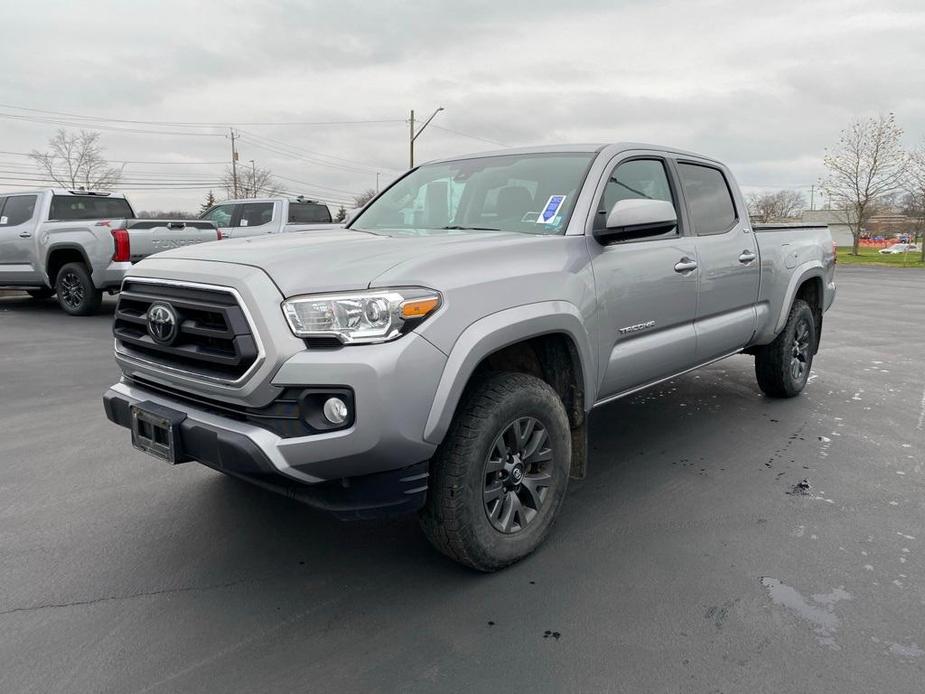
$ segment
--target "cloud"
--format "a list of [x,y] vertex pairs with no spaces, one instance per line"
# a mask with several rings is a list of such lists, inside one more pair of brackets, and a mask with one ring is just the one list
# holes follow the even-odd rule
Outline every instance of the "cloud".
[[[433,124],[506,144],[616,140],[651,141],[704,152],[729,162],[742,183],[752,186],[811,185],[821,173],[821,154],[853,116],[895,111],[912,144],[925,134],[925,11],[920,2],[847,0],[761,2],[732,0],[648,2],[514,0],[437,2],[166,1],[153,4],[93,1],[67,4],[40,0],[2,9],[3,26],[14,26],[0,47],[0,60],[17,68],[0,73],[0,91],[10,104],[116,118],[218,122],[265,121],[389,120],[394,122],[343,126],[247,126],[241,142],[241,155],[288,177],[357,193],[374,185],[377,169],[388,178],[407,165],[407,113],[412,108],[423,118],[439,104],[447,108]],[[171,137],[106,131],[103,139],[112,158],[148,160],[227,159],[231,144],[220,137]],[[496,147],[490,143],[433,128],[416,145],[421,160]],[[41,146],[55,126],[2,122],[0,149],[20,152]],[[201,192],[137,193],[138,207],[193,207]],[[302,159],[281,152],[266,136],[300,149]],[[322,165],[305,150],[345,158]]]

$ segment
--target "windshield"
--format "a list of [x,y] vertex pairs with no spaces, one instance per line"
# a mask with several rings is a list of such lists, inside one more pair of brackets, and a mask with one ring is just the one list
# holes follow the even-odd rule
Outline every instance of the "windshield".
[[389,230],[427,230],[464,229],[542,234],[563,234],[594,153],[544,153],[539,154],[481,157],[422,166],[401,179],[363,212],[352,227],[362,231]]

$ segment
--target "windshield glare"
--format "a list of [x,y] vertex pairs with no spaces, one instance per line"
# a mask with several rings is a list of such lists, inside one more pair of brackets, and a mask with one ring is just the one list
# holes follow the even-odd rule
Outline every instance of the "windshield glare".
[[594,155],[589,153],[545,153],[526,155],[506,155],[468,159],[422,166],[399,181],[365,210],[352,227],[362,231],[389,230],[430,230],[465,229],[543,234],[564,234],[576,197]]

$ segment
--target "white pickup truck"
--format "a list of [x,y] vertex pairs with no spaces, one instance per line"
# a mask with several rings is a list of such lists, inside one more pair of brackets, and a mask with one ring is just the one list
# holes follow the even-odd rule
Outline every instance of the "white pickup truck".
[[212,207],[201,215],[200,219],[212,222],[220,231],[223,238],[238,238],[268,234],[312,230],[320,230],[343,226],[334,224],[330,209],[326,204],[301,197],[294,198],[277,197],[241,199],[224,201]]
[[222,238],[214,225],[203,220],[137,220],[128,199],[121,195],[95,192],[46,189],[0,195],[0,287],[26,290],[33,298],[44,299],[56,294],[60,306],[70,315],[89,315],[99,307],[104,291],[115,292],[133,263],[157,252]]

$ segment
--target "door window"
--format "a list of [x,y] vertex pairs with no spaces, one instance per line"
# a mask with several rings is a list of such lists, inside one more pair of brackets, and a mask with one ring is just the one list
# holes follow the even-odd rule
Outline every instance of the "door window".
[[14,226],[25,223],[32,219],[35,208],[37,198],[34,194],[25,196],[14,196],[8,197],[0,215],[0,226]]
[[252,227],[267,224],[272,220],[273,208],[273,202],[267,203],[250,203],[242,204],[242,210],[239,222],[236,226],[245,227]]
[[[657,159],[634,159],[620,164],[614,169],[609,178],[600,201],[595,219],[595,229],[603,229],[606,224],[607,216],[618,201],[630,199],[649,199],[666,201],[675,204],[664,162]],[[659,238],[677,236],[679,228],[675,227],[664,234],[647,238]]]
[[678,163],[680,177],[695,231],[698,235],[721,234],[731,230],[737,221],[736,211],[729,186],[723,173],[715,168],[696,164]]
[[230,227],[235,205],[233,204],[226,204],[217,206],[203,214],[201,218],[214,223],[216,227]]

